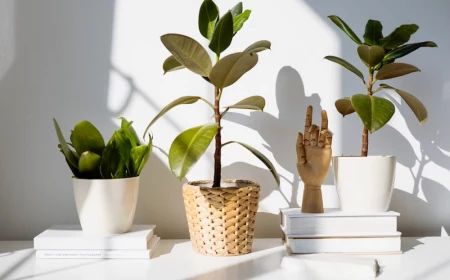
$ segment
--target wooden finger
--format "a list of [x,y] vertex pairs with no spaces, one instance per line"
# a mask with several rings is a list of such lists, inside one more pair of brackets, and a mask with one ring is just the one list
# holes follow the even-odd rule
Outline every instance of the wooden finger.
[[311,128],[312,132],[311,130],[311,146],[317,146],[319,135],[319,130],[317,126],[318,125],[313,125]]
[[304,147],[303,142],[303,137],[302,133],[298,133],[297,143],[296,143],[297,161],[298,163],[302,164],[306,163],[306,156]]
[[322,110],[321,115],[322,120],[321,125],[321,131],[328,130],[328,118],[326,110]]
[[332,147],[332,136],[333,136],[331,132],[329,131],[328,131],[325,136],[325,144],[324,148],[327,149],[331,149]]
[[326,130],[324,134],[323,132],[324,131],[320,132],[318,144],[318,147],[322,148],[325,146]]
[[309,131],[312,124],[312,120],[313,108],[311,105],[307,107],[306,114],[305,122],[304,133],[305,138],[308,131]]

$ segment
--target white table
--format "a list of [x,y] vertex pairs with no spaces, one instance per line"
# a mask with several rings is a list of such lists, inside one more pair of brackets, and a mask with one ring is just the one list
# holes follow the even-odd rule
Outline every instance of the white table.
[[[148,260],[116,260],[62,259],[35,259],[32,241],[0,241],[0,279],[14,279],[18,280],[39,279],[61,280],[80,279],[110,280],[121,279],[212,279],[216,280],[225,279],[272,279],[279,280],[292,278],[280,266],[281,258],[287,254],[280,239],[257,239],[254,243],[253,253],[247,255],[235,257],[209,257],[198,254],[193,251],[189,240],[163,240],[152,259]],[[385,255],[375,256],[381,265],[383,270],[377,279],[421,279],[450,279],[450,238],[444,237],[428,237],[424,238],[402,238],[403,255]],[[306,279],[311,280],[311,277],[296,274],[295,279]]]

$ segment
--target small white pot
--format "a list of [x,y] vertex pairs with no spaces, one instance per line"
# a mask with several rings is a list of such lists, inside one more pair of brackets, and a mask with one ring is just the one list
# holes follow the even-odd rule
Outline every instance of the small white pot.
[[395,175],[396,160],[396,156],[369,156],[367,157],[333,157],[333,165],[334,179],[341,206],[341,211],[352,212],[383,212],[388,210],[393,191]]
[[73,186],[76,206],[81,226],[84,232],[91,234],[101,235],[118,234],[124,233],[130,230],[133,222],[137,203],[139,187],[139,177],[115,179],[83,179],[73,178]]

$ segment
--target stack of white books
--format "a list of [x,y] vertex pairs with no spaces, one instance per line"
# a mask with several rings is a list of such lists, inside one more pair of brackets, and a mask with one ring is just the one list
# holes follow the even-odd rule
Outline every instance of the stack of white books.
[[159,244],[160,238],[154,234],[155,225],[133,225],[130,231],[124,234],[108,235],[92,235],[84,233],[79,225],[61,225],[54,226],[46,230],[34,238],[34,248],[36,251],[36,258],[66,258],[113,259],[150,259]]
[[307,213],[302,213],[300,208],[281,209],[281,227],[284,233],[284,241],[286,246],[291,253],[371,253],[384,254],[401,253],[401,233],[397,231],[397,220],[399,213],[391,211],[376,213],[351,213],[343,212],[339,209],[325,209],[324,213],[317,214]]

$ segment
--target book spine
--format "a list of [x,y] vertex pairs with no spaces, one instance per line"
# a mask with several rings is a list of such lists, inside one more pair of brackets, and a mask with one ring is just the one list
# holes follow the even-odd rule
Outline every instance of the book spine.
[[150,258],[151,250],[110,250],[106,251],[96,250],[61,250],[58,252],[60,250],[36,250],[36,258],[41,259],[146,259]]

